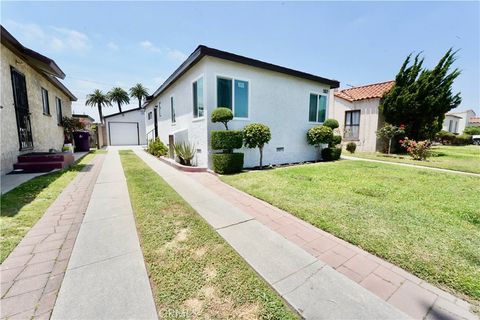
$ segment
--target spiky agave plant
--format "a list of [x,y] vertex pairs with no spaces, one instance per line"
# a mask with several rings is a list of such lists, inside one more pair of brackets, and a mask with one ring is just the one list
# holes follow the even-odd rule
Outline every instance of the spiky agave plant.
[[184,165],[191,166],[191,161],[194,157],[196,153],[195,145],[187,141],[186,141],[174,144],[174,149],[177,156],[180,160],[180,163]]

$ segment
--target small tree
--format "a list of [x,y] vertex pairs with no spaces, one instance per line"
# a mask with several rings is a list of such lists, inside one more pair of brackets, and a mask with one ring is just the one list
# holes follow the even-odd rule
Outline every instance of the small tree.
[[259,148],[260,154],[260,169],[262,169],[263,153],[263,146],[271,140],[271,133],[269,127],[263,124],[257,123],[247,125],[243,130],[244,144],[247,148]]
[[400,127],[394,126],[390,124],[386,124],[385,126],[380,129],[376,132],[377,137],[385,139],[389,140],[388,141],[388,154],[390,154],[391,150],[391,143],[394,137],[405,134],[405,127],[401,124]]
[[64,130],[64,143],[71,143],[73,140],[73,132],[80,130],[83,130],[85,127],[85,125],[77,119],[76,118],[66,117],[66,116],[62,118],[61,124]]
[[233,118],[233,114],[231,110],[227,108],[221,107],[214,109],[211,116],[212,123],[223,123],[226,129],[227,131],[228,129],[228,122],[232,120]]

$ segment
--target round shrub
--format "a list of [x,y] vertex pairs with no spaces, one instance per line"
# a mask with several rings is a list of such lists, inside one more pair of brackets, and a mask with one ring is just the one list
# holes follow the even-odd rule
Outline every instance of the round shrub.
[[339,127],[339,124],[337,120],[335,119],[333,119],[329,118],[324,121],[323,125],[332,129],[333,130]]
[[243,168],[244,157],[244,153],[213,153],[212,156],[213,164],[213,168],[216,173],[223,174],[229,174],[241,172]]
[[342,137],[339,135],[334,135],[332,139],[330,147],[331,145],[332,147],[340,144],[342,140]]
[[168,151],[168,147],[157,137],[149,142],[147,149],[147,153],[148,152],[157,157],[164,156],[166,155]]
[[211,117],[212,122],[215,123],[223,123],[226,129],[227,131],[228,129],[228,122],[233,119],[233,114],[231,110],[227,108],[223,107],[220,107],[213,110]]
[[353,154],[354,152],[355,154],[356,146],[355,142],[349,142],[346,146],[346,150]]
[[229,150],[238,149],[242,147],[243,143],[243,132],[240,130],[211,130],[211,146],[213,150]]
[[312,128],[308,130],[307,135],[307,142],[311,145],[329,144],[332,142],[333,136],[333,130],[329,127],[321,125]]
[[454,145],[460,146],[463,145],[468,145],[473,143],[472,136],[467,134],[463,134],[461,135],[455,136],[451,143]]
[[342,148],[333,147],[329,147],[329,148],[322,149],[321,156],[322,154],[322,160],[327,161],[332,161],[337,160],[340,158],[342,150]]

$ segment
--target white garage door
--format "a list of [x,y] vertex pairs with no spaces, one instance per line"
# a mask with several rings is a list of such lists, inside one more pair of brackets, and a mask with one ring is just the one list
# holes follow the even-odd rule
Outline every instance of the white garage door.
[[109,128],[109,133],[110,145],[114,146],[117,145],[139,145],[139,139],[138,122],[109,122],[108,126]]

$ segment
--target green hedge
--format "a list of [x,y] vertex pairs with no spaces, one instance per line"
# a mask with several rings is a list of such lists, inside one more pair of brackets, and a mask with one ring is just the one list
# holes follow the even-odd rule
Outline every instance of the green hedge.
[[213,150],[229,150],[238,149],[242,147],[243,143],[243,135],[242,131],[238,130],[212,130],[211,133],[211,146]]
[[244,153],[215,153],[212,155],[213,163],[213,168],[216,173],[223,174],[229,174],[241,172],[243,168],[244,157]]
[[455,136],[451,143],[454,145],[460,146],[463,145],[468,145],[473,143],[472,136],[467,134],[463,134],[461,135]]
[[337,160],[340,158],[342,150],[342,148],[330,147],[328,148],[322,149],[321,156],[322,154],[322,159],[325,161],[330,161]]

